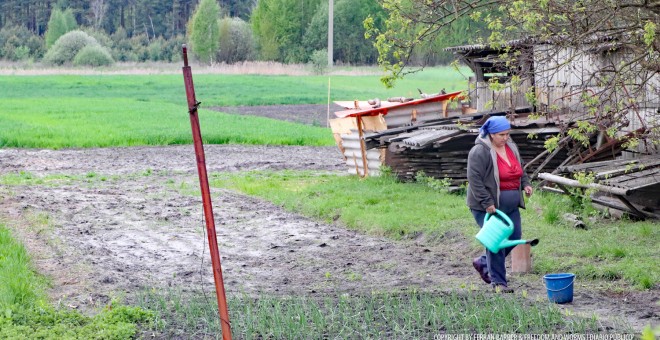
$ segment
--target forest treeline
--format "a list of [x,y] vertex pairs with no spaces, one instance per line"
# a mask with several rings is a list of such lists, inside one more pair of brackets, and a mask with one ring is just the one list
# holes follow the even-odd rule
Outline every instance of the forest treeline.
[[[56,64],[106,65],[115,61],[177,61],[180,57],[181,43],[190,43],[193,54],[202,61],[230,63],[247,60],[269,60],[287,63],[322,63],[327,60],[328,0],[73,0],[0,0],[0,59],[19,61],[23,60],[44,61]],[[334,61],[341,64],[368,65],[377,63],[378,53],[371,40],[365,38],[364,19],[372,17],[374,28],[382,27],[387,14],[378,0],[334,0]],[[452,56],[442,51],[443,47],[473,42],[487,34],[485,26],[466,17],[456,21],[452,27],[434,41],[418,47],[412,56],[412,64],[434,65],[450,62]],[[194,42],[196,36],[209,36],[215,41]],[[75,58],[83,48],[87,49],[86,56]],[[56,41],[65,35],[72,36],[61,42]],[[205,10],[199,10],[202,5],[207,6]]]

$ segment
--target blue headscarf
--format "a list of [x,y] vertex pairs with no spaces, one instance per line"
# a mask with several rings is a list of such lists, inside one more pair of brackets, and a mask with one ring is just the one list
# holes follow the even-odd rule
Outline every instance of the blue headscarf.
[[493,116],[488,119],[482,126],[479,130],[481,137],[484,137],[488,134],[494,134],[503,131],[511,129],[511,126],[508,120],[503,116]]

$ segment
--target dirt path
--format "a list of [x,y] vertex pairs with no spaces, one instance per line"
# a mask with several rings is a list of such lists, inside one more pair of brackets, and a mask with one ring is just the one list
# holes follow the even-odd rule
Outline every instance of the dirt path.
[[[0,217],[11,226],[27,245],[40,271],[53,278],[52,298],[61,304],[86,309],[107,303],[114,296],[128,296],[143,288],[173,286],[181,287],[185,290],[214,289],[208,253],[205,249],[204,222],[192,146],[173,146],[70,150],[36,150],[0,149],[0,175],[25,171],[35,177],[50,175],[82,175],[81,179],[62,185],[0,186]],[[224,276],[228,293],[269,294],[328,294],[368,292],[372,290],[390,291],[415,287],[426,290],[450,290],[466,285],[486,289],[472,269],[469,260],[476,252],[455,251],[469,248],[469,240],[459,233],[444,236],[441,244],[424,244],[422,240],[396,242],[347,230],[337,225],[322,223],[288,212],[270,203],[227,190],[213,190],[213,197]],[[210,146],[205,146],[209,173],[272,169],[299,169],[346,173],[339,152],[333,147]],[[605,325],[622,316],[638,331],[647,323],[658,324],[659,311],[657,290],[619,294],[578,286],[574,303],[564,307],[586,315],[597,313]],[[528,280],[512,278],[516,288],[528,290],[531,298],[544,296],[545,291],[538,277]]]

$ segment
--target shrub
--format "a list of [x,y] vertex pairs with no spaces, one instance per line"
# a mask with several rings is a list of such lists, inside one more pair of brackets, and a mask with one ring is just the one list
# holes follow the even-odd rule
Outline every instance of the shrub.
[[17,48],[20,46],[20,40],[15,36],[11,36],[5,43],[2,47],[2,54],[5,58],[9,60],[14,61],[18,60],[16,53]]
[[133,57],[132,61],[138,61],[142,62],[149,59],[148,47],[149,43],[149,37],[145,34],[134,35],[131,39],[130,37],[130,42],[131,50]]
[[166,51],[163,51],[164,40],[161,36],[159,38],[152,40],[148,46],[147,47],[148,60],[155,61],[164,60],[164,52]]
[[310,63],[313,69],[314,73],[319,74],[323,74],[327,72],[328,68],[328,53],[326,49],[318,50],[313,52],[310,58]]
[[243,61],[252,59],[255,52],[255,43],[250,25],[246,22],[239,18],[226,18],[221,19],[219,24],[220,28],[219,49],[217,55],[218,61],[222,61],[228,63],[234,63],[238,61]]
[[182,46],[186,41],[184,35],[177,35],[165,41],[163,48],[163,60],[167,61],[176,62],[181,61],[182,55]]
[[28,47],[26,46],[19,46],[14,50],[14,54],[15,60],[16,60],[20,61],[29,59],[30,55],[30,51]]
[[114,46],[115,42],[115,40],[110,37],[106,32],[101,29],[87,28],[83,29],[80,29],[96,40],[100,45],[110,49]]
[[43,38],[37,35],[31,35],[28,39],[25,46],[27,46],[30,52],[30,56],[36,59],[41,59],[45,52],[45,43]]
[[105,48],[99,45],[87,45],[76,55],[72,63],[77,66],[106,66],[111,65],[114,61],[111,56],[109,51]]
[[84,32],[77,30],[67,33],[58,39],[53,46],[49,49],[44,57],[44,62],[49,64],[60,65],[67,63],[72,62],[74,58],[85,46],[92,45],[99,45],[96,40]]
[[0,58],[4,57],[8,59],[15,60],[14,50],[18,47],[23,45],[30,40],[30,38],[35,36],[24,26],[7,26],[0,29]]
[[125,28],[120,27],[110,37],[113,42],[111,52],[114,59],[118,61],[137,61],[137,57],[132,52],[132,48],[131,43],[128,38]]

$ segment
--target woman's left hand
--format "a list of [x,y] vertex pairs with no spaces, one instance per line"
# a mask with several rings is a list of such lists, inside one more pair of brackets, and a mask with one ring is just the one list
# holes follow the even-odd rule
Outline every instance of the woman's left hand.
[[527,197],[530,197],[533,193],[533,188],[530,186],[526,186],[525,188],[524,186],[524,191]]

